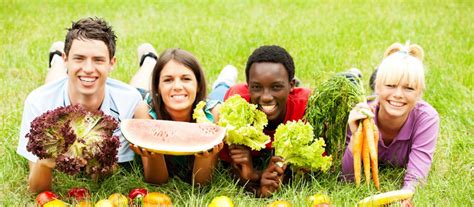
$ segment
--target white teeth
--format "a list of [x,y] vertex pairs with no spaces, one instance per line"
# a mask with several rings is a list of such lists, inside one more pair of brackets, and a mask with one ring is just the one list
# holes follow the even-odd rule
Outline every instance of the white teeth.
[[404,103],[399,102],[389,101],[390,104],[394,106],[400,107],[404,105]]
[[81,82],[82,81],[89,82],[93,82],[97,79],[96,78],[90,77],[80,77]]
[[172,95],[171,98],[175,100],[182,100],[186,98],[188,96],[186,95]]
[[269,106],[261,106],[262,110],[267,113],[272,112],[276,107],[276,105],[271,105]]

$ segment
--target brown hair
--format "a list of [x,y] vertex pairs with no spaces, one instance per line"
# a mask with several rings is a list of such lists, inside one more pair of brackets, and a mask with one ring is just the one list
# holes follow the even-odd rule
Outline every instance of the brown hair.
[[152,83],[151,87],[152,103],[152,107],[156,114],[159,119],[167,120],[171,120],[170,114],[166,111],[164,103],[160,93],[159,92],[160,74],[164,67],[169,61],[173,60],[182,64],[192,70],[196,78],[197,82],[197,90],[196,98],[193,103],[192,108],[195,108],[198,103],[206,98],[206,83],[203,71],[197,59],[194,55],[187,51],[177,48],[173,49],[168,49],[163,52],[159,57],[155,66],[152,73]]
[[65,39],[65,46],[64,50],[67,57],[68,54],[72,45],[73,40],[78,39],[84,40],[85,39],[90,39],[103,41],[107,47],[109,52],[110,60],[115,56],[116,41],[117,37],[112,29],[104,19],[96,17],[95,18],[90,17],[84,18],[72,23],[71,28],[67,28],[68,32]]

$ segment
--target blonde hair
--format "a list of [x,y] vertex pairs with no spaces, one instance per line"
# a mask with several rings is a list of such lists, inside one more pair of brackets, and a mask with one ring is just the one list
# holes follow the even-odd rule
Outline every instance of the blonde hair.
[[408,86],[414,88],[414,89],[423,91],[425,88],[424,67],[422,62],[424,57],[424,52],[421,46],[414,44],[409,44],[409,41],[405,46],[399,43],[395,43],[386,49],[382,63],[379,65],[376,77],[375,83],[376,89],[384,85],[390,84],[391,85],[397,85],[403,82],[408,83]]

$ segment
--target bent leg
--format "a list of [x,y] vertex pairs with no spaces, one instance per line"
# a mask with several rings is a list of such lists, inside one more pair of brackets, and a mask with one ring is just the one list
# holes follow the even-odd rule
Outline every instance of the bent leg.
[[144,89],[149,91],[150,90],[152,74],[155,65],[157,61],[157,57],[156,52],[152,45],[148,43],[144,43],[138,47],[138,56],[139,64],[141,64],[139,69],[135,75],[132,78],[129,83],[132,87]]
[[62,42],[54,42],[51,46],[49,51],[50,57],[50,63],[49,61],[50,66],[48,70],[48,73],[45,79],[45,84],[61,79],[67,77],[67,69],[66,69],[63,57],[65,55],[64,52],[64,43]]

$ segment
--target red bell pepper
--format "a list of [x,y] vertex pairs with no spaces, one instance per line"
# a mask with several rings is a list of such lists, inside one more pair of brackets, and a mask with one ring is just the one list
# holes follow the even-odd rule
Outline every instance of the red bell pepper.
[[148,190],[144,188],[134,188],[136,189],[132,189],[129,193],[130,202],[130,206],[137,207],[141,207],[142,205],[144,196],[148,194]]
[[36,200],[39,206],[42,206],[46,203],[53,200],[58,199],[58,196],[52,192],[50,191],[45,191],[37,195]]
[[71,188],[68,192],[67,196],[70,197],[77,199],[75,200],[77,201],[88,200],[90,197],[90,193],[88,189],[84,188]]

